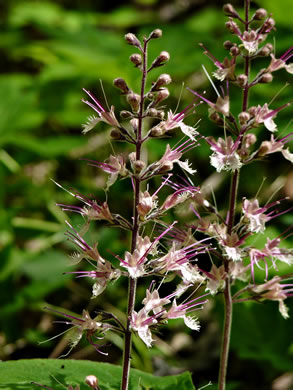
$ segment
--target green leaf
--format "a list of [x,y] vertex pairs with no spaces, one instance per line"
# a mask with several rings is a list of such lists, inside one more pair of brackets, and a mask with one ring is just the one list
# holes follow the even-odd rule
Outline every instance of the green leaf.
[[[73,387],[80,384],[80,390],[85,390],[89,388],[84,382],[86,375],[95,375],[98,379],[101,390],[117,390],[120,388],[121,372],[121,367],[112,365],[107,363],[102,363],[87,361],[83,361],[51,359],[48,360],[36,359],[24,360],[4,362],[0,362],[0,370],[1,374],[0,381],[0,389],[11,390],[15,390],[19,389],[26,390],[39,389],[31,384],[32,381],[45,385],[55,390],[64,390],[61,384],[67,386],[72,385]],[[176,376],[156,377],[134,369],[131,370],[129,390],[172,390],[176,389],[185,390],[195,390],[192,382],[190,373],[186,372]],[[56,379],[60,382],[59,384]]]

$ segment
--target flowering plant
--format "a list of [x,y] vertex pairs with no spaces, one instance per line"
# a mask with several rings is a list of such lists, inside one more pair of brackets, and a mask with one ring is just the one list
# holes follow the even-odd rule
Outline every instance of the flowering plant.
[[[201,308],[216,294],[223,294],[225,305],[223,337],[219,374],[219,390],[225,389],[233,304],[250,300],[259,301],[269,300],[278,301],[280,313],[288,319],[288,311],[284,301],[292,295],[293,285],[286,280],[292,279],[292,274],[271,277],[270,270],[278,271],[278,263],[293,264],[293,251],[283,247],[280,242],[292,234],[289,229],[274,239],[268,239],[262,249],[252,244],[251,236],[264,233],[268,222],[292,209],[276,209],[287,199],[273,200],[261,205],[256,195],[253,199],[242,198],[241,209],[237,209],[240,172],[245,166],[276,152],[281,152],[285,159],[293,162],[292,153],[285,147],[293,132],[281,138],[274,137],[278,130],[274,119],[280,111],[289,106],[290,102],[273,109],[266,103],[250,107],[249,98],[252,89],[259,84],[272,82],[272,73],[282,69],[292,74],[292,65],[288,62],[292,53],[291,47],[279,59],[274,55],[272,45],[264,42],[275,26],[273,18],[263,9],[259,9],[250,17],[249,0],[245,0],[245,17],[241,17],[231,4],[224,5],[224,10],[230,19],[225,25],[238,42],[226,41],[223,46],[229,51],[229,58],[220,61],[201,43],[204,52],[213,62],[216,68],[213,75],[219,85],[219,91],[208,74],[217,95],[215,102],[188,87],[193,101],[178,114],[165,109],[165,100],[170,95],[167,86],[172,82],[169,74],[162,74],[148,86],[147,80],[153,69],[164,66],[169,60],[169,52],[163,51],[149,63],[148,58],[148,47],[152,40],[160,38],[163,32],[158,28],[141,41],[132,32],[125,35],[126,42],[138,51],[129,57],[141,76],[140,91],[135,93],[123,78],[115,78],[114,84],[125,98],[129,107],[118,114],[113,106],[107,108],[90,91],[83,89],[89,100],[81,100],[95,112],[83,126],[83,134],[89,133],[102,121],[111,127],[111,140],[128,143],[130,151],[122,154],[111,154],[106,161],[87,160],[88,164],[105,172],[108,176],[105,188],[105,201],[97,201],[76,191],[65,190],[82,205],[59,204],[63,210],[80,214],[85,222],[79,232],[68,222],[67,236],[78,248],[73,257],[76,263],[88,263],[93,269],[73,271],[77,278],[87,277],[93,280],[92,297],[99,299],[109,284],[120,278],[128,278],[128,304],[125,321],[112,314],[100,311],[94,318],[86,310],[78,317],[52,310],[66,318],[65,324],[72,326],[71,350],[84,335],[91,345],[101,354],[107,354],[107,347],[94,339],[103,339],[108,331],[117,332],[124,336],[124,348],[121,389],[129,389],[130,366],[133,334],[137,335],[149,349],[155,341],[154,332],[174,318],[182,318],[187,327],[195,331],[200,331],[199,320],[191,313]],[[210,163],[218,172],[226,171],[231,177],[230,195],[226,210],[219,210],[206,196],[203,188],[194,184],[195,169],[183,155],[199,147],[200,141],[207,143],[211,150]],[[83,236],[95,220],[127,232],[131,244],[123,255],[109,252],[109,258],[103,258],[98,251],[98,242],[90,245]],[[127,180],[133,191],[131,218],[113,211],[107,195],[116,180]],[[223,132],[217,139],[207,135],[197,125],[191,126],[185,123],[186,117],[201,103],[207,103],[210,118]],[[177,220],[168,221],[167,216],[170,210],[184,203],[196,220],[191,224],[180,227]],[[157,161],[148,161],[145,152],[149,141],[168,137],[165,151]],[[242,104],[237,115],[230,107],[232,87],[239,88],[242,94]],[[138,310],[136,291],[143,278],[152,278]],[[268,65],[255,74],[251,71],[253,62],[259,57],[269,57]],[[268,140],[258,141],[259,128],[262,124],[271,134]],[[168,139],[175,128],[183,134],[181,140],[173,145]],[[172,277],[175,287],[165,295],[160,289]],[[256,269],[263,270],[263,279],[260,284],[255,275]],[[200,254],[207,260],[201,268],[197,263]],[[160,192],[164,186],[170,192],[164,199]],[[88,385],[97,389],[97,383],[91,378]],[[155,191],[150,188],[159,180],[160,184]],[[243,285],[237,290],[239,279]]]

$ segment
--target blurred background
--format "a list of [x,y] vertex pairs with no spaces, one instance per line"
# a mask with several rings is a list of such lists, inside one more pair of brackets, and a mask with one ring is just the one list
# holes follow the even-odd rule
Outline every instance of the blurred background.
[[[202,42],[221,61],[226,55],[222,43],[230,37],[223,26],[227,19],[222,12],[223,1],[187,0],[135,0],[131,1],[91,0],[51,1],[11,0],[0,2],[0,204],[0,360],[57,357],[66,351],[67,340],[61,338],[38,344],[64,330],[43,307],[47,306],[80,314],[83,308],[113,311],[122,318],[126,305],[126,283],[123,279],[111,284],[101,299],[90,300],[92,282],[88,280],[77,281],[70,275],[62,273],[74,270],[67,259],[73,248],[65,239],[65,219],[80,227],[83,221],[76,215],[66,216],[55,203],[73,203],[73,199],[52,182],[51,178],[67,188],[73,188],[104,201],[103,187],[107,178],[99,171],[89,166],[81,159],[88,158],[103,161],[111,152],[108,127],[102,124],[85,136],[81,135],[81,125],[92,112],[82,103],[83,87],[89,89],[104,102],[100,79],[110,105],[115,105],[116,111],[127,108],[124,99],[112,85],[113,78],[124,77],[134,90],[139,84],[139,73],[128,60],[134,50],[124,42],[124,33],[132,32],[141,37],[156,28],[163,29],[163,38],[151,42],[149,55],[152,60],[163,50],[170,52],[171,60],[164,68],[155,70],[151,76],[153,80],[161,73],[169,73],[173,80],[168,106],[175,110],[182,90],[179,107],[185,107],[193,100],[185,85],[201,93],[204,89],[212,101],[216,98],[202,69],[202,63],[211,74],[214,65],[204,56],[198,43]],[[255,304],[235,305],[230,362],[228,377],[231,389],[291,390],[293,360],[292,319],[285,320],[279,315],[277,303]],[[218,359],[221,335],[222,297],[216,297],[200,315],[202,331],[195,334],[186,330],[179,319],[158,334],[156,346],[149,351],[138,338],[134,342],[133,366],[160,375],[179,373],[187,369],[193,372],[196,387],[217,381]],[[293,195],[293,171],[290,163],[275,153],[269,160],[243,168],[239,196],[254,197],[264,180],[261,199],[264,203],[276,190],[281,189],[274,199]],[[208,163],[209,149],[204,145],[188,154],[197,172],[194,185],[212,186],[220,209],[226,206],[229,176],[216,173]],[[275,45],[278,56],[292,46],[292,23],[291,0],[258,0],[252,7],[264,7],[274,14],[277,29],[268,40]],[[120,255],[128,246],[128,239],[123,233],[97,223],[88,234],[88,242],[98,241],[101,254],[107,256],[106,248]],[[122,338],[111,334],[108,358],[97,354],[83,342],[68,357],[79,359],[101,360],[120,364],[121,358]],[[283,70],[274,74],[274,84],[258,86],[251,97],[251,104],[267,104],[290,80],[287,73]],[[121,204],[131,207],[131,188],[127,180],[114,185],[110,193],[111,209],[117,213]],[[195,116],[188,118],[191,125],[201,119],[199,131],[205,135],[221,136],[219,129],[207,119],[207,106],[201,104]],[[281,216],[273,227],[268,227],[265,234],[273,238],[293,224],[292,213]],[[276,121],[283,136],[291,131],[292,107],[280,112]],[[271,107],[276,108],[292,99],[292,86],[288,85],[277,97]],[[158,159],[165,149],[165,141],[156,141],[151,148],[149,159]],[[231,110],[238,111],[241,103],[236,88]],[[257,131],[259,143],[268,137],[267,131],[261,129]],[[138,288],[138,298],[145,296],[145,285]],[[257,70],[265,66],[265,60],[257,60]],[[241,9],[243,1],[232,1],[233,5]],[[258,241],[261,246],[267,239],[261,235]],[[121,151],[125,146],[119,143],[114,150]]]

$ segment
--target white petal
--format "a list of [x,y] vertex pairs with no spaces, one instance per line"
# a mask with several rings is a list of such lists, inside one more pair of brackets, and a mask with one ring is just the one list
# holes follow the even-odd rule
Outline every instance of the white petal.
[[90,116],[86,119],[88,120],[87,123],[82,125],[83,128],[82,133],[85,134],[94,128],[98,122],[100,122],[101,119],[95,116]]
[[279,303],[279,310],[284,319],[288,319],[289,317],[288,311],[288,307],[285,305],[283,300],[280,300]]
[[192,140],[195,141],[195,136],[199,134],[196,130],[195,128],[185,125],[183,122],[179,124],[181,131]]
[[264,124],[267,129],[272,132],[278,131],[277,130],[277,126],[271,117],[269,118],[265,120],[264,119]]
[[291,74],[293,74],[293,63],[289,63],[291,64],[285,65],[285,67],[286,71]]
[[186,326],[193,330],[199,331],[200,329],[200,325],[198,319],[194,317],[190,316],[184,316],[184,322]]
[[152,340],[152,335],[150,330],[147,325],[138,329],[138,334],[139,336],[144,342],[148,347],[151,347],[153,339]]
[[285,149],[281,151],[284,157],[285,158],[291,162],[292,164],[293,162],[293,153],[290,153],[289,148],[288,148],[286,149]]
[[107,285],[106,281],[105,283],[95,283],[92,288],[92,298],[94,298],[101,294],[105,289]]
[[183,162],[179,160],[177,161],[176,161],[180,167],[186,171],[187,172],[191,174],[193,174],[197,171],[195,170],[194,170],[191,168],[190,167],[188,161],[189,160],[185,160],[185,162]]

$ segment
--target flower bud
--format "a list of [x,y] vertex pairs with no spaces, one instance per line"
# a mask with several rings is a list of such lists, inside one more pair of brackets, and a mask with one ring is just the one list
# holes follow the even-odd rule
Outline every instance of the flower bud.
[[123,94],[124,93],[125,94],[129,92],[129,88],[128,88],[127,84],[123,78],[115,78],[113,82],[114,86],[121,90]]
[[257,139],[256,135],[252,133],[249,133],[244,136],[244,140],[243,142],[247,148],[251,146],[255,143]]
[[269,56],[273,50],[273,46],[269,43],[268,43],[262,47],[258,54],[262,56]]
[[159,172],[161,174],[169,171],[173,169],[173,163],[170,161],[165,161],[161,166]]
[[163,135],[164,133],[161,127],[160,126],[157,126],[153,127],[150,131],[150,136],[153,137],[159,137]]
[[213,111],[209,116],[210,120],[211,120],[217,124],[217,125],[221,125],[223,124],[223,120],[219,114],[217,112]]
[[235,9],[232,5],[233,4],[228,3],[226,4],[224,4],[223,8],[223,12],[228,16],[234,17],[239,15],[238,14]]
[[141,65],[142,63],[142,58],[140,54],[133,54],[129,57],[131,62],[137,67]]
[[132,127],[135,132],[137,131],[139,122],[137,118],[134,118],[130,120],[130,123]]
[[265,19],[267,15],[267,11],[263,8],[258,8],[260,9],[257,9],[255,13],[253,18],[255,19],[253,20],[260,20]]
[[96,376],[92,375],[88,375],[85,379],[85,383],[91,388],[95,390],[98,390],[98,380]]
[[135,173],[139,173],[144,169],[146,165],[144,161],[140,160],[136,160],[133,164],[133,168]]
[[261,83],[268,83],[272,82],[273,78],[272,74],[270,73],[266,73],[264,74],[263,74],[259,81]]
[[120,116],[124,119],[128,119],[134,116],[133,115],[133,114],[129,111],[123,110],[120,112]]
[[250,116],[248,112],[242,111],[244,112],[241,112],[238,116],[239,123],[242,125],[246,123],[250,118]]
[[125,140],[125,137],[121,134],[119,130],[115,129],[113,129],[110,134],[111,138],[114,140]]
[[248,111],[252,118],[253,117],[256,115],[257,111],[257,107],[255,106],[251,106]]
[[128,33],[125,35],[125,39],[128,44],[138,47],[141,47],[140,41],[138,39],[133,33]]
[[233,45],[230,50],[231,57],[232,56],[238,56],[240,53],[240,51],[238,47],[239,46]]
[[226,50],[230,50],[232,46],[233,47],[235,45],[234,43],[228,40],[226,41],[225,41],[223,45]]
[[170,58],[170,54],[166,51],[162,51],[158,57],[154,60],[151,66],[151,68],[154,68],[162,65],[167,62]]
[[152,31],[149,37],[149,39],[156,39],[162,37],[162,30],[160,29],[154,29],[156,30]]
[[260,146],[258,151],[257,156],[261,157],[266,155],[266,154],[270,152],[271,148],[271,142],[269,141],[263,141]]
[[229,21],[225,23],[226,28],[232,33],[234,33],[238,30],[238,26],[237,25],[234,21],[230,20]]
[[137,112],[139,109],[140,102],[141,100],[140,95],[139,95],[135,93],[129,93],[127,96],[127,100],[131,107],[134,112]]
[[172,80],[169,74],[161,74],[155,83],[152,87],[151,89],[152,91],[156,91],[160,89],[162,86],[170,84]]
[[264,32],[265,33],[270,31],[275,25],[275,21],[274,19],[270,17],[271,18],[269,18],[264,22],[262,32]]
[[158,110],[154,108],[150,108],[147,112],[147,115],[151,117],[157,117],[158,114]]
[[169,97],[169,93],[170,94],[168,89],[166,88],[162,88],[157,94],[156,98],[154,102],[155,105],[160,103],[162,101]]
[[237,79],[239,86],[244,87],[246,85],[247,81],[247,76],[244,74],[240,74],[242,75],[237,76]]

